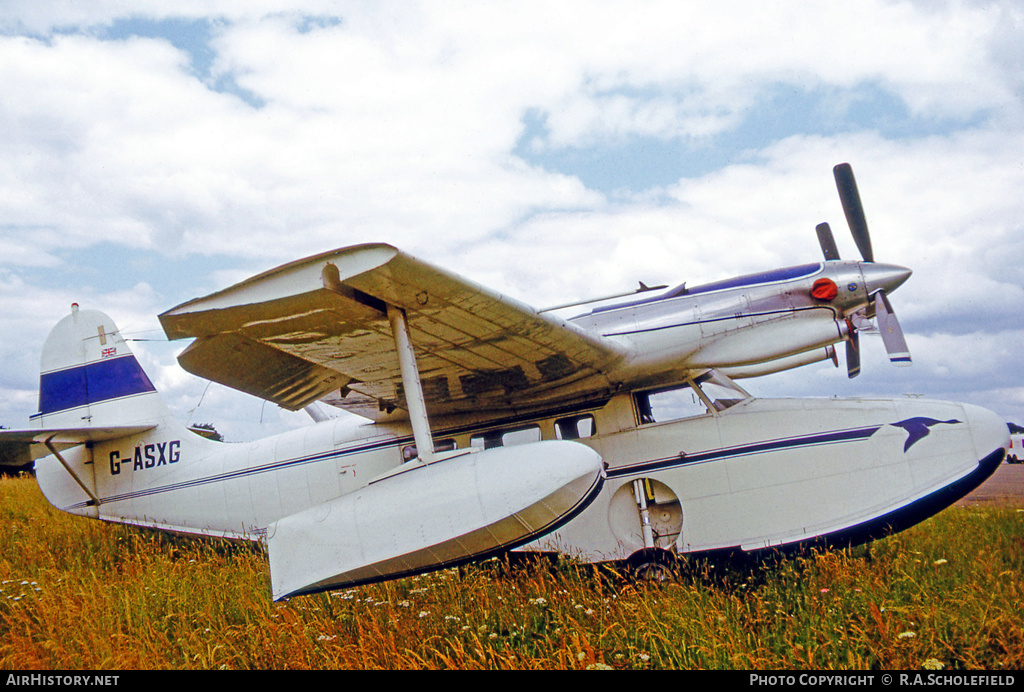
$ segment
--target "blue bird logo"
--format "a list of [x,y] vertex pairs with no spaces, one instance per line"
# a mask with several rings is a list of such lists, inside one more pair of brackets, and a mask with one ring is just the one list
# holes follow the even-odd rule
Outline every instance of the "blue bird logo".
[[944,421],[926,417],[915,417],[892,424],[893,426],[902,428],[909,434],[904,446],[904,452],[908,451],[910,447],[928,435],[931,427],[940,424],[957,424],[962,422],[954,419]]

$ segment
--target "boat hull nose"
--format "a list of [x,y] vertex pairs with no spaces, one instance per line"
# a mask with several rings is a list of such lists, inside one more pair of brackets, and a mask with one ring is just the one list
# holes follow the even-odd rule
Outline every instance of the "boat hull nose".
[[1011,445],[1009,426],[995,412],[979,406],[964,404],[964,409],[971,432],[978,458],[982,459],[1002,449],[1003,457]]

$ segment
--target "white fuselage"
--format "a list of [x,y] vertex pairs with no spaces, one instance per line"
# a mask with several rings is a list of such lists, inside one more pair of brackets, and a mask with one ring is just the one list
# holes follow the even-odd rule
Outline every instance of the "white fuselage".
[[[480,422],[457,418],[434,421],[434,439],[439,449],[527,445],[541,440],[574,439],[594,449],[604,461],[607,477],[601,492],[580,515],[555,532],[529,545],[531,549],[558,550],[591,561],[622,559],[647,546],[681,554],[733,549],[752,550],[856,531],[933,497],[933,512],[950,502],[943,489],[981,472],[979,464],[1008,445],[1007,427],[992,413],[969,405],[913,400],[722,400],[713,412],[657,421],[644,414],[643,397],[621,394],[602,404]],[[103,519],[231,538],[260,539],[272,523],[363,489],[373,479],[401,467],[411,454],[412,436],[407,429],[378,430],[378,425],[354,431],[342,422],[328,421],[249,444],[216,443],[160,426],[144,439],[95,444],[90,452],[83,446],[64,457],[94,482],[100,506],[93,506],[52,457],[37,462],[37,474],[48,499],[61,509]],[[917,419],[934,422],[917,438],[897,423]],[[638,480],[647,482],[649,504],[644,515],[636,497]],[[643,516],[651,527],[645,539]]]
[[36,477],[49,502],[66,511],[109,521],[266,543],[274,598],[424,572],[517,548],[567,553],[589,562],[861,541],[918,522],[961,497],[991,473],[1009,445],[1007,426],[993,413],[969,405],[915,400],[759,400],[747,394],[730,379],[763,375],[835,356],[834,344],[846,340],[849,375],[859,372],[857,332],[875,315],[891,361],[907,365],[910,354],[887,298],[911,273],[901,266],[840,260],[827,248],[826,260],[630,300],[566,320],[538,311],[379,243],[341,249],[293,262],[163,313],[160,320],[169,337],[194,339],[178,358],[186,370],[295,410],[321,400],[378,422],[355,430],[348,421],[329,420],[249,444],[225,444],[201,438],[177,423],[108,315],[74,306],[47,336],[41,360],[40,409],[29,430],[0,432],[0,441],[48,451],[36,464]]
[[[833,261],[754,275],[597,310],[570,321],[617,347],[606,371],[560,382],[548,402],[543,376],[527,402],[430,417],[421,414],[353,429],[348,421],[331,420],[248,444],[225,444],[201,438],[176,423],[105,314],[76,310],[55,327],[44,349],[37,437],[49,446],[57,434],[86,435],[88,442],[37,461],[36,476],[49,501],[60,509],[90,517],[170,530],[267,542],[275,598],[419,572],[516,548],[564,552],[589,562],[621,559],[654,551],[677,555],[756,550],[807,543],[860,541],[921,520],[956,500],[990,474],[1010,443],[1007,426],[992,413],[969,405],[913,400],[764,400],[752,398],[724,375],[752,376],[826,358],[833,343],[848,337],[850,316],[868,307],[874,293],[895,289],[910,272],[892,265]],[[414,345],[398,355],[405,390],[420,390]],[[409,335],[405,311],[387,308],[396,342]],[[561,370],[543,361],[537,369],[554,376]],[[688,398],[696,410],[674,410]]]

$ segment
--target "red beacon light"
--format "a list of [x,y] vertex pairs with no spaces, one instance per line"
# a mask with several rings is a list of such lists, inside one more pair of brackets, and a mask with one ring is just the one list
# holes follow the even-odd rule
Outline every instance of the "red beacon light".
[[814,282],[811,291],[811,295],[816,299],[826,301],[832,301],[838,294],[838,288],[834,281],[828,278],[820,278]]

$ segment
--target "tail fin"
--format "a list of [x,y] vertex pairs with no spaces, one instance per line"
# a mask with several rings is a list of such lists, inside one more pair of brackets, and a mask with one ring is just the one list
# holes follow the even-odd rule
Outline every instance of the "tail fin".
[[109,426],[168,423],[172,415],[110,317],[99,311],[81,310],[74,303],[71,313],[55,326],[45,341],[42,353],[39,398],[39,413],[32,417],[33,426],[40,428],[97,428]]
[[120,443],[134,448],[139,458],[158,447],[150,441],[179,438],[159,446],[172,445],[177,456],[184,444],[200,445],[207,442],[186,432],[184,426],[176,421],[109,316],[99,311],[81,310],[74,304],[71,313],[55,326],[44,343],[41,362],[39,413],[32,417],[30,430],[0,431],[0,454],[5,450],[16,461],[30,457],[37,460],[35,466],[36,479],[46,498],[55,506],[65,511],[90,517],[111,518],[117,514],[101,515],[102,494],[117,493],[117,482],[126,477],[118,475],[120,467],[110,473],[98,471],[95,461],[109,458],[113,470]]

